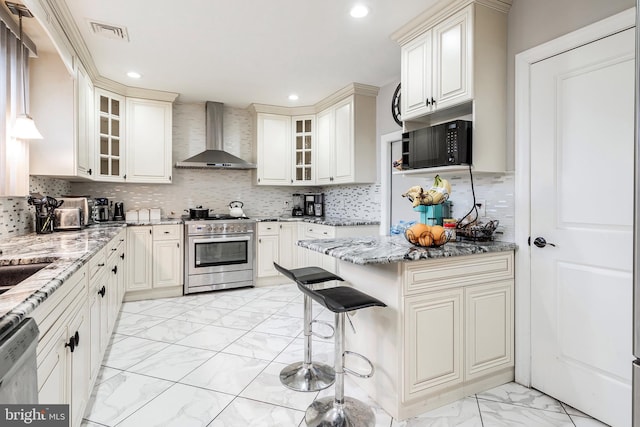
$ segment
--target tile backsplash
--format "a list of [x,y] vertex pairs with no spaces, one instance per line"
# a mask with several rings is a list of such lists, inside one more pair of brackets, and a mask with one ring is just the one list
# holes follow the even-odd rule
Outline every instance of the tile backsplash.
[[[64,194],[78,194],[107,198],[112,201],[123,201],[125,209],[160,208],[164,217],[181,217],[185,209],[202,206],[219,213],[228,213],[228,203],[237,200],[244,202],[244,211],[249,217],[272,216],[291,213],[292,193],[325,192],[325,215],[353,219],[380,220],[381,214],[382,191],[379,184],[341,185],[322,187],[276,187],[255,185],[255,170],[210,170],[173,168],[172,184],[130,184],[87,182],[73,182],[37,176],[30,177],[30,191],[58,197]],[[474,175],[476,198],[486,200],[486,213],[488,218],[499,219],[504,240],[514,240],[514,174]],[[205,150],[205,103],[175,103],[173,110],[173,162],[182,160]],[[252,150],[253,130],[253,117],[247,109],[224,107],[224,127],[225,149],[233,154],[249,161],[255,161]],[[0,239],[31,232],[33,228],[34,208],[28,205],[24,197],[0,197]],[[471,187],[468,173],[448,176],[454,188],[452,196],[454,217],[463,216],[472,205]],[[415,216],[406,200],[401,198],[398,193],[411,186],[414,181],[427,186],[426,180],[416,181],[395,179],[392,203],[392,218],[408,219]]]

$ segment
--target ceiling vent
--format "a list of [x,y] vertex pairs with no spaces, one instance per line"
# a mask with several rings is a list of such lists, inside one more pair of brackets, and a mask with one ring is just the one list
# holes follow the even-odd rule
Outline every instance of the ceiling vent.
[[125,27],[121,27],[114,25],[103,23],[95,21],[89,21],[89,24],[94,34],[110,39],[129,41],[128,35],[127,31]]

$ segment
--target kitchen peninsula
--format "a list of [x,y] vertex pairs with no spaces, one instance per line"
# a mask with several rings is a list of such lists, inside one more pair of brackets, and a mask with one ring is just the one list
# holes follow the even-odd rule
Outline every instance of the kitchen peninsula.
[[[357,333],[347,335],[347,349],[358,352],[371,360],[375,367],[375,379],[356,379],[359,385],[388,412],[396,419],[405,419],[472,394],[514,380],[514,316],[513,312],[515,244],[504,242],[450,242],[439,248],[424,248],[413,246],[401,236],[368,236],[370,237],[298,241],[299,246],[337,258],[339,275],[356,288],[385,302],[387,307],[361,310],[351,318]],[[348,358],[347,365],[357,362],[354,358]]]

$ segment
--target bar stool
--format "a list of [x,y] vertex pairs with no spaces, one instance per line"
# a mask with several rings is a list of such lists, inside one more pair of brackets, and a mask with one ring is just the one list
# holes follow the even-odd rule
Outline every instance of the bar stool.
[[[312,343],[311,334],[324,338],[331,338],[333,334],[333,326],[325,322],[312,319],[312,301],[308,295],[304,293],[304,361],[296,362],[285,367],[280,373],[280,380],[282,384],[291,389],[299,391],[319,391],[332,385],[335,380],[335,373],[333,367],[325,364],[312,362]],[[274,262],[274,267],[281,273],[296,283],[299,288],[303,289],[310,285],[335,280],[343,281],[342,278],[319,267],[308,267],[293,269],[286,269]],[[332,335],[324,336],[314,333],[311,326],[312,323],[322,323],[328,325],[332,330]]]
[[[344,334],[345,317],[347,312],[375,306],[386,307],[384,303],[366,294],[348,286],[339,286],[331,288],[315,290],[298,284],[302,292],[334,313],[336,326],[335,335],[335,395],[316,400],[306,409],[305,420],[309,427],[371,427],[375,425],[375,416],[371,408],[364,403],[354,398],[344,396],[344,372],[364,378],[370,378],[374,372],[373,364],[361,354],[344,350],[345,343]],[[344,367],[344,356],[347,354],[360,357],[370,365],[370,372],[365,375]]]

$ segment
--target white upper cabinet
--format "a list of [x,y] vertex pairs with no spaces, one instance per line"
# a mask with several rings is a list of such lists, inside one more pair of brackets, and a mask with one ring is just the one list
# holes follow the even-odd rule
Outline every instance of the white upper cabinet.
[[147,183],[170,183],[172,178],[172,106],[170,102],[150,100],[135,98],[127,98],[126,103],[126,133],[127,137],[126,146],[126,182]]
[[125,177],[124,164],[124,144],[126,143],[125,130],[125,97],[117,94],[100,89],[95,89],[95,95],[97,110],[97,123],[98,129],[96,165],[97,179],[101,181],[124,181]]
[[288,185],[292,184],[291,167],[291,117],[285,115],[257,113],[257,140],[258,184],[263,185]]
[[84,68],[79,63],[75,70],[75,75],[71,75],[68,70],[56,54],[43,52],[33,64],[31,71],[31,105],[30,110],[44,139],[30,141],[30,161],[29,174],[34,175],[46,175],[72,180],[92,179],[94,175],[93,156],[94,114],[93,85]]
[[376,98],[379,88],[370,86],[354,83],[333,94],[314,106],[294,108],[268,106],[256,104],[252,105],[256,118],[257,181],[258,185],[298,185],[302,186],[353,183],[370,183],[376,181]]
[[470,100],[473,96],[471,79],[473,59],[471,54],[472,40],[470,28],[472,26],[471,5],[437,25],[403,47],[401,51],[402,119],[406,120]]
[[504,172],[506,168],[506,128],[507,14],[510,7],[510,1],[497,2],[489,0],[453,0],[448,3],[439,3],[391,35],[401,46],[401,115],[405,131],[410,131],[446,121],[460,119],[473,121],[473,134],[472,165],[475,172]]
[[376,154],[376,97],[368,95],[353,94],[337,102],[319,113],[317,117],[318,126],[316,164],[317,175],[316,180],[317,185],[375,182],[377,177],[375,164]]

